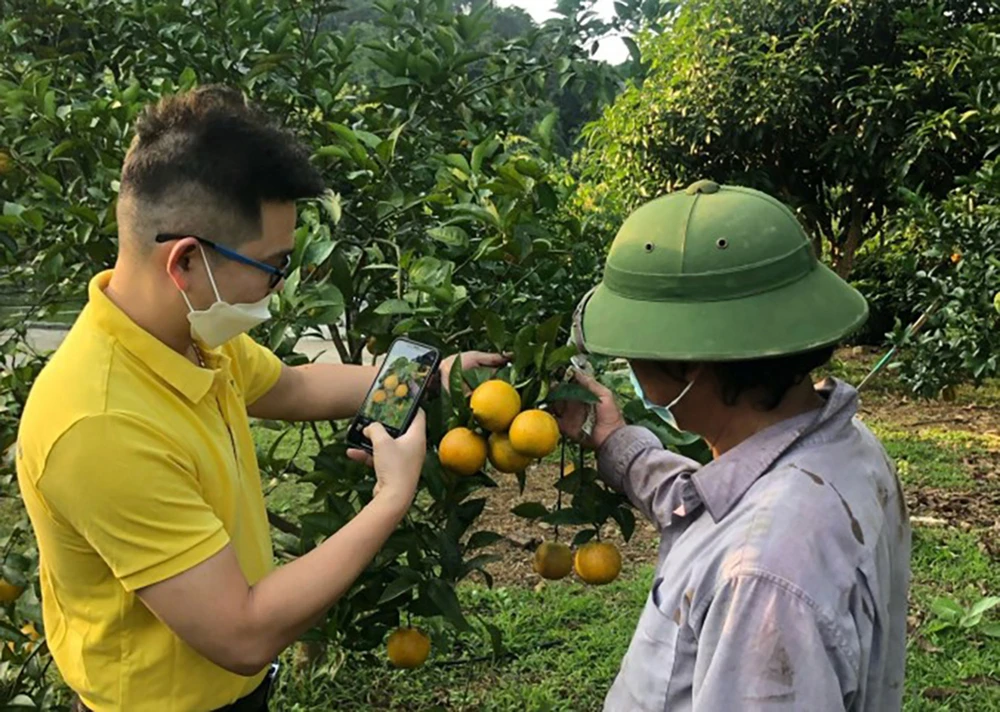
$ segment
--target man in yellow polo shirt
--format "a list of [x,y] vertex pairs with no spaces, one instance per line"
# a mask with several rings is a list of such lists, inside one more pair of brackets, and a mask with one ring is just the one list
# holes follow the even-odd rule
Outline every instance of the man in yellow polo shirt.
[[[377,425],[369,430],[375,447],[376,497],[354,519],[312,552],[291,564],[273,570],[268,523],[248,417],[303,421],[347,418],[358,409],[375,374],[372,368],[338,365],[287,367],[244,333],[267,318],[267,301],[282,282],[294,244],[295,200],[318,196],[325,187],[302,146],[230,89],[207,87],[166,99],[145,111],[124,163],[118,205],[119,253],[115,268],[92,279],[87,307],[32,389],[19,432],[17,464],[20,487],[38,541],[45,632],[58,669],[78,695],[76,709],[173,712],[266,709],[272,661],[344,593],[396,527],[412,501],[425,452],[424,417],[396,441]],[[466,367],[498,364],[500,357],[474,353],[463,358]]]

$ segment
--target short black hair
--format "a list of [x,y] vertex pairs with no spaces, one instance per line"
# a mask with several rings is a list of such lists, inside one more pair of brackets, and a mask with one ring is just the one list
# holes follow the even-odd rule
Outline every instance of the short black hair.
[[[745,393],[759,392],[760,396],[754,405],[764,411],[773,410],[780,404],[789,390],[803,381],[815,370],[829,363],[837,347],[830,346],[795,354],[764,358],[722,362],[712,362],[705,364],[712,369],[720,385],[722,402],[728,406],[734,406]],[[692,364],[673,362],[659,362],[660,367],[675,380],[686,381],[685,372]]]
[[325,188],[321,173],[310,164],[308,149],[290,133],[280,127],[263,111],[248,102],[239,90],[220,85],[206,85],[190,91],[165,97],[146,108],[136,124],[135,136],[122,169],[121,192],[144,202],[155,202],[157,198],[180,186],[194,184],[251,224],[259,226],[261,203],[265,201],[286,202],[321,196]]

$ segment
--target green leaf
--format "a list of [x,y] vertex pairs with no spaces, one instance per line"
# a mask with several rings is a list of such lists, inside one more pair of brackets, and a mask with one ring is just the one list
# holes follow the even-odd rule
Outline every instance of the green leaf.
[[626,507],[620,507],[613,511],[612,515],[620,527],[623,538],[626,542],[630,541],[635,529],[636,520],[633,511]]
[[626,46],[633,61],[640,64],[642,60],[641,52],[639,47],[635,40],[630,37],[623,36],[621,39]]
[[940,597],[933,600],[930,606],[932,612],[939,617],[948,621],[957,621],[963,616],[965,612],[961,605],[951,599]]
[[427,230],[427,234],[430,238],[449,246],[449,247],[464,248],[468,247],[469,243],[469,237],[467,232],[462,228],[458,226],[438,226]]
[[461,423],[467,422],[471,415],[471,411],[467,396],[464,391],[464,386],[465,380],[461,358],[455,358],[452,363],[451,370],[449,376],[448,389],[450,394],[453,410],[457,415]]
[[500,146],[500,142],[495,139],[490,139],[476,145],[472,152],[471,171],[475,174],[481,171],[484,160],[492,157]]
[[195,85],[197,81],[197,75],[195,71],[192,67],[188,66],[183,70],[178,78],[178,88],[183,92],[191,90]]
[[551,390],[547,398],[547,402],[569,401],[574,401],[586,403],[598,403],[600,399],[588,389],[580,384],[576,383],[565,383],[557,386]]
[[62,186],[58,180],[51,176],[40,172],[37,175],[37,180],[45,189],[54,194],[61,194],[63,191]]
[[546,362],[546,368],[551,369],[561,366],[568,365],[572,356],[576,355],[578,350],[576,346],[572,344],[567,344],[552,351],[549,355]]
[[471,629],[462,612],[460,604],[453,588],[445,582],[439,579],[433,579],[428,582],[427,589],[428,596],[437,607],[442,615],[458,630],[467,631]]
[[298,302],[297,297],[297,293],[301,278],[301,269],[296,269],[285,279],[284,286],[281,292],[281,297],[294,305]]
[[411,304],[404,300],[398,299],[389,299],[384,302],[375,308],[374,312],[379,315],[404,315],[413,313],[413,308]]
[[1000,597],[996,596],[992,596],[983,598],[971,607],[969,611],[969,616],[980,616],[992,609],[1000,605]]
[[537,327],[536,336],[536,343],[541,344],[549,344],[554,345],[562,320],[562,315],[554,315]]
[[500,224],[499,220],[495,212],[481,206],[469,203],[463,203],[451,206],[448,209],[471,218],[492,227],[499,228]]
[[515,337],[514,342],[514,364],[515,370],[519,373],[530,364],[534,356],[534,351],[531,347],[532,339],[536,328],[530,325],[526,325],[519,330]]
[[558,200],[554,191],[548,184],[542,183],[537,186],[537,193],[540,206],[549,211],[555,211],[558,206]]
[[399,576],[388,584],[378,601],[379,606],[391,601],[408,592],[418,585],[423,579],[421,574],[409,568],[405,568],[400,572]]
[[430,256],[423,256],[414,262],[409,271],[410,277],[414,285],[425,287],[436,287],[450,282],[453,269],[453,263]]
[[485,311],[483,315],[487,336],[498,352],[502,352],[506,347],[509,338],[502,321],[498,315],[493,312]]
[[495,657],[500,657],[506,652],[503,644],[503,635],[501,630],[495,625],[484,621],[483,625],[489,636],[491,645],[492,652]]
[[527,502],[516,505],[511,511],[515,515],[523,518],[532,519],[546,516],[549,512],[547,508],[542,504],[538,502]]
[[979,630],[984,634],[991,637],[1000,638],[1000,623],[992,623],[985,625],[981,626]]
[[596,529],[585,529],[578,532],[575,536],[572,542],[572,547],[578,547],[583,545],[594,539],[597,533]]
[[504,539],[503,536],[497,533],[483,530],[473,533],[469,538],[466,544],[466,550],[472,550],[488,546]]
[[523,496],[526,486],[526,469],[515,473],[515,476],[518,482],[519,488],[519,494]]
[[547,148],[551,148],[552,144],[553,131],[558,117],[558,111],[552,111],[542,119],[536,128],[537,134],[541,144]]

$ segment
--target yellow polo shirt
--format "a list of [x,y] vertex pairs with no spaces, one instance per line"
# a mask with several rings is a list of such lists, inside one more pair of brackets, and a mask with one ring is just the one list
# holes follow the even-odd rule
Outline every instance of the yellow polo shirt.
[[246,408],[276,383],[282,363],[271,353],[244,335],[205,355],[207,368],[200,368],[137,326],[103,294],[112,273],[106,271],[91,280],[88,305],[32,388],[20,426],[17,460],[18,481],[38,541],[44,626],[49,645],[61,674],[88,707],[99,712],[114,710],[172,712],[213,710],[250,693],[264,677],[245,678],[225,671],[190,648],[145,607],[135,590],[181,574],[232,543],[247,579],[253,585],[272,569],[273,559],[264,499]]

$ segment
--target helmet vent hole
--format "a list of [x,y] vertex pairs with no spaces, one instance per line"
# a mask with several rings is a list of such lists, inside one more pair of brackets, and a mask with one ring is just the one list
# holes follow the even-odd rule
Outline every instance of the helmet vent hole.
[[729,246],[729,241],[725,238],[719,238],[716,243],[717,248],[720,250],[726,250]]
[[647,242],[644,247],[646,252],[648,253],[653,251],[654,247],[653,243],[649,242]]

